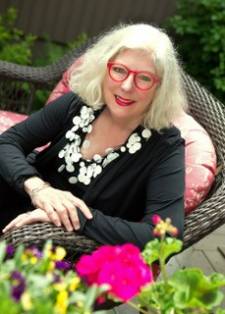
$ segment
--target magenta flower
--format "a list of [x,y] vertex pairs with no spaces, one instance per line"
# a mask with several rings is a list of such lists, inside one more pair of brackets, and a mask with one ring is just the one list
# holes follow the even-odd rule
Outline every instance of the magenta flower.
[[162,220],[160,216],[156,214],[155,213],[152,217],[152,223],[155,225],[159,224],[161,221]]
[[76,265],[76,270],[80,276],[84,277],[89,284],[95,283],[99,285],[104,284],[109,284],[110,286],[109,293],[124,301],[126,301],[134,297],[140,291],[141,287],[153,281],[153,276],[150,268],[145,263],[138,248],[131,244],[127,244],[119,246],[102,246],[90,255],[83,255]]

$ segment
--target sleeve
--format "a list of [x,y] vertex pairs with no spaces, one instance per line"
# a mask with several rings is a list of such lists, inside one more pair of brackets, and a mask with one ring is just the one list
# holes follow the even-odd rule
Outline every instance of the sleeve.
[[177,147],[155,169],[154,172],[149,179],[146,189],[146,212],[141,222],[135,222],[127,221],[118,217],[113,217],[105,215],[100,211],[96,209],[92,209],[93,215],[93,220],[86,220],[83,214],[79,210],[79,217],[81,221],[81,228],[80,232],[97,241],[102,244],[120,244],[128,242],[132,243],[143,249],[147,242],[154,238],[153,233],[154,226],[152,225],[151,218],[153,214],[157,214],[164,218],[170,217],[173,224],[179,229],[179,238],[183,238],[184,214],[184,149],[183,144]]
[[27,178],[33,176],[41,176],[35,168],[27,162],[26,156],[36,148],[46,144],[53,140],[56,135],[61,131],[68,115],[68,112],[75,97],[74,93],[68,93],[32,115],[24,121],[12,127],[0,135],[0,176],[14,189],[21,193],[25,193],[23,187],[23,181]]

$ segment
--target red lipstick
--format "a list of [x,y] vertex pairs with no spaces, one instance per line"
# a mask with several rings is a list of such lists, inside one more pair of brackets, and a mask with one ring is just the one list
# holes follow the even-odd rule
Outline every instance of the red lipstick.
[[135,101],[121,97],[121,96],[116,95],[115,97],[116,103],[120,106],[124,106],[122,107],[133,105],[131,104],[135,103]]

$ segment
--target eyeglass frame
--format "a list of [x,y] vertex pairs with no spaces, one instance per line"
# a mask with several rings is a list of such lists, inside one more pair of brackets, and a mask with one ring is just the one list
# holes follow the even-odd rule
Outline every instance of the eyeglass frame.
[[[145,91],[149,90],[156,84],[160,83],[160,81],[161,81],[159,77],[153,73],[149,71],[137,71],[129,69],[128,67],[121,63],[109,61],[107,64],[108,72],[109,75],[112,80],[116,82],[122,82],[126,80],[130,75],[130,74],[134,74],[134,78],[133,79],[135,87],[140,90]],[[137,85],[136,80],[136,76],[141,73],[147,73],[152,79],[152,84],[150,87],[146,88],[141,88]],[[127,74],[124,79],[118,80],[112,77],[111,73],[111,69],[113,65],[119,65],[123,67],[127,70]]]

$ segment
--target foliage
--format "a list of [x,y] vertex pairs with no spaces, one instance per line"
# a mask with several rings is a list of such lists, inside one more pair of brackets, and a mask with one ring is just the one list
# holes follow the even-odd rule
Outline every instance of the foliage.
[[[86,278],[87,282],[98,284],[108,284],[112,288],[107,291],[108,297],[125,302],[138,309],[139,312],[145,314],[149,313],[168,314],[201,314],[211,313],[214,308],[217,314],[225,314],[225,310],[218,308],[224,296],[220,290],[220,288],[225,285],[225,276],[221,274],[215,273],[209,276],[205,276],[201,270],[196,268],[189,268],[176,271],[171,277],[168,276],[165,264],[169,256],[180,251],[183,243],[179,240],[171,237],[166,237],[167,233],[173,236],[177,234],[177,229],[171,223],[170,219],[162,220],[159,216],[153,215],[153,223],[156,223],[154,233],[158,238],[148,243],[142,253],[143,261],[137,248],[130,244],[115,247],[111,246],[105,246],[99,249],[90,256],[84,255],[78,263],[77,268],[78,273]],[[154,282],[151,273],[151,266],[155,261],[159,261],[162,275],[162,279]],[[145,263],[149,264],[150,274],[146,269]],[[129,301],[136,296],[136,302]],[[141,280],[141,275],[144,276]]]
[[[87,37],[86,33],[82,33],[76,38],[72,41],[64,45],[50,41],[48,34],[43,37],[44,42],[42,56],[34,58],[33,53],[34,50],[37,46],[38,42],[38,38],[31,34],[25,35],[23,31],[17,28],[15,25],[18,14],[16,7],[10,7],[4,14],[0,15],[0,60],[11,62],[22,65],[43,66],[49,65],[55,62],[63,56],[67,52],[71,49],[77,48],[83,44],[87,41]],[[34,110],[40,109],[45,103],[51,90],[37,90],[36,93],[33,106]],[[30,86],[28,83],[24,83],[22,87],[25,94],[29,92]]]
[[[205,313],[212,313],[212,310],[217,307],[217,313],[225,313],[223,310],[218,308],[218,307],[223,299],[223,293],[218,289],[225,285],[225,277],[223,274],[215,273],[209,276],[205,276],[201,270],[196,268],[189,268],[178,270],[170,277],[168,276],[165,264],[168,257],[172,254],[179,252],[182,247],[182,242],[179,240],[174,238],[166,237],[166,233],[177,234],[170,225],[170,220],[166,219],[165,223],[159,216],[152,218],[157,222],[154,232],[158,234],[159,238],[149,242],[144,249],[143,254],[145,260],[150,266],[155,261],[159,260],[162,276],[162,280],[156,282],[143,288],[142,292],[138,296],[138,302],[142,309],[142,313],[155,313],[168,314],[172,313],[176,314]],[[147,308],[150,312],[146,312]]]
[[0,242],[0,305],[1,313],[14,314],[18,314],[22,313],[33,314],[88,314],[93,312],[93,305],[97,297],[107,289],[103,286],[99,287],[95,285],[88,287],[82,282],[78,276],[72,269],[72,265],[69,262],[61,260],[65,257],[65,250],[60,247],[53,248],[49,241],[41,252],[36,248],[28,248],[24,249],[22,245],[14,253],[12,247],[6,246],[5,242]]
[[[34,314],[93,314],[93,306],[96,301],[100,303],[104,302],[108,299],[118,302],[125,302],[135,308],[142,314],[225,314],[225,310],[219,307],[224,297],[220,288],[225,286],[225,275],[217,273],[206,276],[199,268],[188,268],[175,271],[172,276],[168,276],[166,269],[166,262],[169,256],[180,251],[182,247],[182,242],[172,237],[165,237],[169,234],[173,236],[177,234],[177,230],[171,223],[170,219],[163,220],[157,215],[153,216],[154,233],[158,238],[148,243],[142,253],[134,244],[115,245],[105,245],[88,255],[83,255],[74,266],[64,259],[66,253],[64,249],[60,247],[52,248],[51,243],[47,242],[42,252],[36,248],[25,248],[21,245],[14,253],[12,247],[6,246],[5,242],[0,242],[0,307],[1,313],[17,314],[21,313]],[[162,278],[154,282],[151,268],[155,262],[159,262]],[[136,297],[135,303],[131,300]]]
[[221,100],[225,101],[225,16],[225,0],[176,0],[177,8],[175,16],[171,17],[165,25],[169,32],[175,35],[175,40],[178,46],[178,50],[184,63],[187,72],[192,75],[197,79]]
[[72,41],[67,43],[67,44],[62,45],[51,41],[48,35],[46,34],[43,39],[44,41],[44,46],[42,54],[42,56],[37,58],[33,60],[33,65],[36,66],[43,66],[51,64],[55,62],[59,59],[67,52],[72,49],[78,48],[85,43],[88,39],[88,37],[86,33],[81,33]]
[[15,27],[15,24],[17,16],[17,12],[15,8],[11,7],[6,12],[6,13],[0,16],[0,59],[5,61],[14,62],[18,64],[31,64],[32,58],[32,47],[36,39],[36,37],[30,34],[26,35],[22,31]]
[[[88,38],[86,33],[81,33],[81,34],[77,36],[74,40],[65,45],[61,45],[53,42],[49,39],[48,35],[45,36],[44,41],[45,42],[43,50],[42,56],[37,58],[33,60],[33,65],[36,66],[46,66],[58,61],[65,53],[72,49],[78,48],[86,42]],[[36,110],[40,109],[47,100],[48,96],[51,91],[49,90],[39,90],[36,92],[33,109]]]

